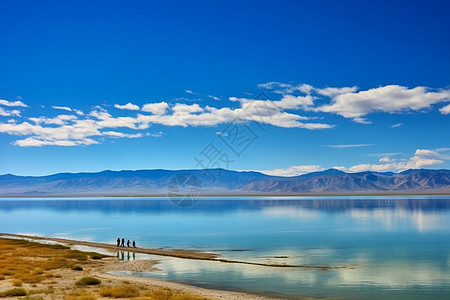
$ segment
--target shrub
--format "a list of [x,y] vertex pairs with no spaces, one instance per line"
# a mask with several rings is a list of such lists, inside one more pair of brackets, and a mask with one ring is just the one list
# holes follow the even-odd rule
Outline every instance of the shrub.
[[99,279],[89,276],[82,278],[75,283],[77,285],[83,286],[88,285],[97,285],[101,283],[101,281]]
[[82,271],[83,269],[81,266],[75,265],[70,268],[73,270],[78,271]]
[[13,297],[22,296],[26,296],[27,294],[26,290],[23,288],[14,288],[9,290],[8,290],[1,293],[0,294],[1,297]]

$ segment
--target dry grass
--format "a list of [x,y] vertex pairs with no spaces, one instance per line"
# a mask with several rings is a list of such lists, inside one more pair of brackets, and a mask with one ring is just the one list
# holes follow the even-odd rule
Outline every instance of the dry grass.
[[167,288],[149,290],[144,286],[135,286],[128,284],[118,286],[102,288],[100,291],[100,296],[104,297],[113,298],[135,298],[135,300],[203,300],[207,299],[207,298],[190,295],[177,292]]
[[90,257],[101,258],[106,256],[92,252],[86,253],[60,245],[55,245],[41,244],[24,240],[8,239],[0,239],[0,253],[2,253],[2,258],[0,261],[0,276],[4,279],[12,279],[14,286],[22,286],[19,282],[23,283],[34,284],[42,282],[53,277],[58,278],[59,275],[53,275],[50,271],[69,268],[80,261],[87,261]]
[[114,287],[104,288],[100,290],[100,295],[104,297],[119,298],[131,298],[138,297],[140,294],[140,290],[136,287],[132,285],[122,285],[120,286]]
[[21,280],[17,279],[13,279],[12,281],[12,285],[16,287],[20,287],[24,284],[23,283]]
[[97,296],[96,296],[92,294],[83,294],[85,295],[71,296],[65,297],[64,300],[97,300]]
[[47,287],[49,288],[37,289],[33,289],[28,291],[28,295],[43,294],[52,294],[54,293],[54,289],[51,287]]

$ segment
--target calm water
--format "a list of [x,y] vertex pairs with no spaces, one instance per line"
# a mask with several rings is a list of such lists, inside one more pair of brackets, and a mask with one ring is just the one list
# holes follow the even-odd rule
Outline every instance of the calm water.
[[450,197],[320,197],[300,198],[266,197],[238,198],[206,198],[190,208],[178,208],[165,198],[124,199],[120,198],[70,199],[0,199],[0,232],[33,234],[114,243],[118,236],[137,241],[139,247],[188,248],[218,252],[225,258],[259,262],[338,266],[347,268],[326,271],[313,269],[286,269],[160,257],[159,272],[138,273],[132,275],[155,277],[207,287],[249,291],[287,296],[338,297],[352,299],[450,299]]

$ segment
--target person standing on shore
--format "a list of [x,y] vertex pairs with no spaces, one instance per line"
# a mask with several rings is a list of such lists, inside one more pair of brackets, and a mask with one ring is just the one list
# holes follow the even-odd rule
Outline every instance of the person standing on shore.
[[123,237],[122,240],[121,247],[126,247],[124,245],[125,241]]
[[117,238],[117,247],[120,247],[120,238]]
[[136,244],[134,240],[133,240],[132,244],[133,248],[136,248]]
[[130,240],[128,240],[127,243],[127,247],[130,247]]

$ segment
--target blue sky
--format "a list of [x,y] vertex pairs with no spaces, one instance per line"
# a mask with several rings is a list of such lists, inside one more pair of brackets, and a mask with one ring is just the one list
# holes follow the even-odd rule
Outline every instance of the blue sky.
[[260,170],[267,173],[287,176],[334,167],[350,172],[365,171],[399,171],[410,168],[450,168],[450,147],[448,130],[450,123],[450,27],[449,1],[131,1],[1,1],[0,7],[0,174],[41,175],[50,173],[131,169],[224,167],[235,170]]

